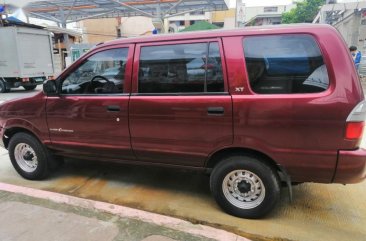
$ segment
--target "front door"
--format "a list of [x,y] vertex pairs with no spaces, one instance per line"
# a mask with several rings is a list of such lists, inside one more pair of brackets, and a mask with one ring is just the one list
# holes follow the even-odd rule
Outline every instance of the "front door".
[[66,155],[92,158],[123,159],[129,160],[134,158],[131,148],[128,121],[128,110],[130,74],[132,63],[129,59],[132,55],[133,48],[126,46],[121,46],[117,48],[101,50],[90,54],[68,73],[60,78],[60,95],[56,97],[48,97],[47,102],[47,119],[51,142],[50,147],[61,152]]
[[213,152],[231,144],[233,139],[232,118],[232,102],[225,82],[220,39],[197,40],[190,43],[176,42],[162,44],[158,43],[137,45],[135,56],[133,86],[130,102],[130,126],[132,147],[139,161],[199,167],[204,165],[205,160]]

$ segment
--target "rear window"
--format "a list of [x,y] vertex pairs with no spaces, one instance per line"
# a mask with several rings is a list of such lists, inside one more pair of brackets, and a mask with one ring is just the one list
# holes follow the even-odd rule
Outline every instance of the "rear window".
[[250,85],[254,92],[260,94],[276,94],[315,93],[325,91],[329,86],[329,79],[327,69],[324,63],[322,55],[318,46],[314,39],[310,36],[306,35],[279,35],[275,36],[266,36],[246,37],[243,41],[245,59]]

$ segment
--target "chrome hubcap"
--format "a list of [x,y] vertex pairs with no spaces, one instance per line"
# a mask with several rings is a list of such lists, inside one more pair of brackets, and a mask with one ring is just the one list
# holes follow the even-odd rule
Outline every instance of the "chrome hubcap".
[[251,209],[256,207],[262,203],[265,197],[265,189],[262,180],[255,174],[249,171],[245,170],[235,170],[226,175],[223,181],[222,187],[224,195],[229,202],[233,205],[239,208],[244,209]]
[[23,171],[27,172],[31,172],[35,171],[38,165],[38,161],[37,156],[35,152],[31,146],[25,143],[21,143],[16,145],[14,152],[15,159],[18,165]]

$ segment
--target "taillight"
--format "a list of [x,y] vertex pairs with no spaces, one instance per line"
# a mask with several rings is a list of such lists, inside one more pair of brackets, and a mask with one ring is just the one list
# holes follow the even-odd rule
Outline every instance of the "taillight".
[[28,78],[22,78],[22,82],[29,82],[31,80]]
[[362,101],[352,110],[347,119],[345,135],[345,138],[354,140],[355,139],[361,139],[363,134],[363,130],[365,125],[366,115],[366,101]]
[[347,139],[359,139],[362,137],[364,125],[365,125],[365,122],[349,122],[346,124],[346,128],[345,137]]

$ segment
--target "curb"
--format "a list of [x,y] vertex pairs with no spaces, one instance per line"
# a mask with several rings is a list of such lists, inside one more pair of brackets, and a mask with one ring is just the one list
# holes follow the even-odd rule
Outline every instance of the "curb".
[[116,215],[121,217],[135,219],[146,222],[187,233],[221,241],[250,241],[250,240],[232,233],[203,225],[196,225],[183,220],[149,212],[131,208],[109,203],[80,198],[57,193],[41,190],[19,186],[0,182],[0,190],[32,197],[49,200],[55,202],[83,208],[91,209]]

